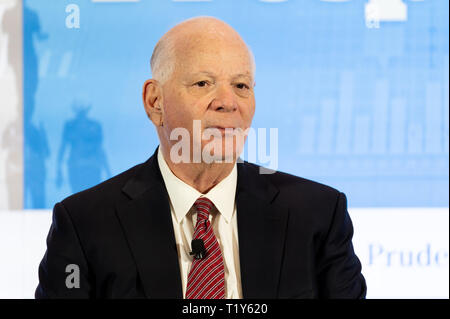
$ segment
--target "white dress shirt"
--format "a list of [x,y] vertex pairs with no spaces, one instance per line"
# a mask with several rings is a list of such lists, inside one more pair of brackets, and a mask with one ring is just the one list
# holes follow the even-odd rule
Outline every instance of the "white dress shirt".
[[193,257],[189,254],[197,217],[193,204],[200,197],[206,197],[212,201],[215,205],[210,212],[209,219],[223,255],[225,276],[225,298],[230,299],[238,299],[242,298],[240,271],[238,238],[237,225],[237,214],[235,202],[235,196],[237,181],[237,168],[235,164],[230,174],[210,190],[207,194],[203,194],[174,175],[168,166],[159,147],[158,150],[158,163],[170,200],[170,205],[175,237],[177,248],[182,282],[183,298],[185,298],[188,274],[191,267]]

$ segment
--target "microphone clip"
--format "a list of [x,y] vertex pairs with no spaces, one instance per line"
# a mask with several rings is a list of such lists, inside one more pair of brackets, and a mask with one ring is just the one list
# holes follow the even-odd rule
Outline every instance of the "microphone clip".
[[194,255],[194,259],[200,260],[206,258],[206,248],[205,248],[203,239],[193,239],[191,243],[192,251],[191,253],[190,251],[190,255]]

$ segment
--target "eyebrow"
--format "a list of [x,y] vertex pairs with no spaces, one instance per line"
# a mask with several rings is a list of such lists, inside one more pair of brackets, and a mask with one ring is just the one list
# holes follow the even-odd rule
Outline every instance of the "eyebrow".
[[201,75],[202,74],[207,75],[213,77],[214,75],[214,73],[207,71],[198,71],[200,72],[196,72],[192,74],[193,76],[197,75]]
[[244,74],[240,73],[240,74],[235,75],[231,78],[235,79],[241,77],[245,77],[249,79],[250,81],[252,78],[252,76],[248,74]]
[[[192,74],[192,76],[201,75],[206,75],[212,77],[216,76],[215,75],[215,74],[209,71],[200,71]],[[249,79],[250,80],[252,80],[252,76],[248,74],[243,73],[239,73],[239,74],[234,75],[233,74],[232,79],[235,79],[241,77],[245,77]]]

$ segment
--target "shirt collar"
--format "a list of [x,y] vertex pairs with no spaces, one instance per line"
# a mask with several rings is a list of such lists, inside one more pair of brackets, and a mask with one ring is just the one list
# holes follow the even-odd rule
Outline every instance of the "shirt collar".
[[177,177],[169,168],[159,147],[157,157],[160,170],[178,223],[180,223],[198,198],[203,196],[208,198],[213,202],[217,209],[227,222],[230,222],[234,211],[236,186],[237,184],[237,167],[235,163],[231,173],[215,186],[207,193],[203,194]]

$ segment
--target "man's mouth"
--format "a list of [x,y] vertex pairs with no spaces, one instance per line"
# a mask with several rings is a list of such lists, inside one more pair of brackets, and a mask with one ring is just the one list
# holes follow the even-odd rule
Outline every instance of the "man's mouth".
[[233,126],[226,126],[218,125],[216,126],[210,126],[205,129],[205,131],[212,135],[215,135],[220,134],[220,136],[224,137],[231,136],[229,137],[234,136],[238,133],[236,130],[240,129]]

